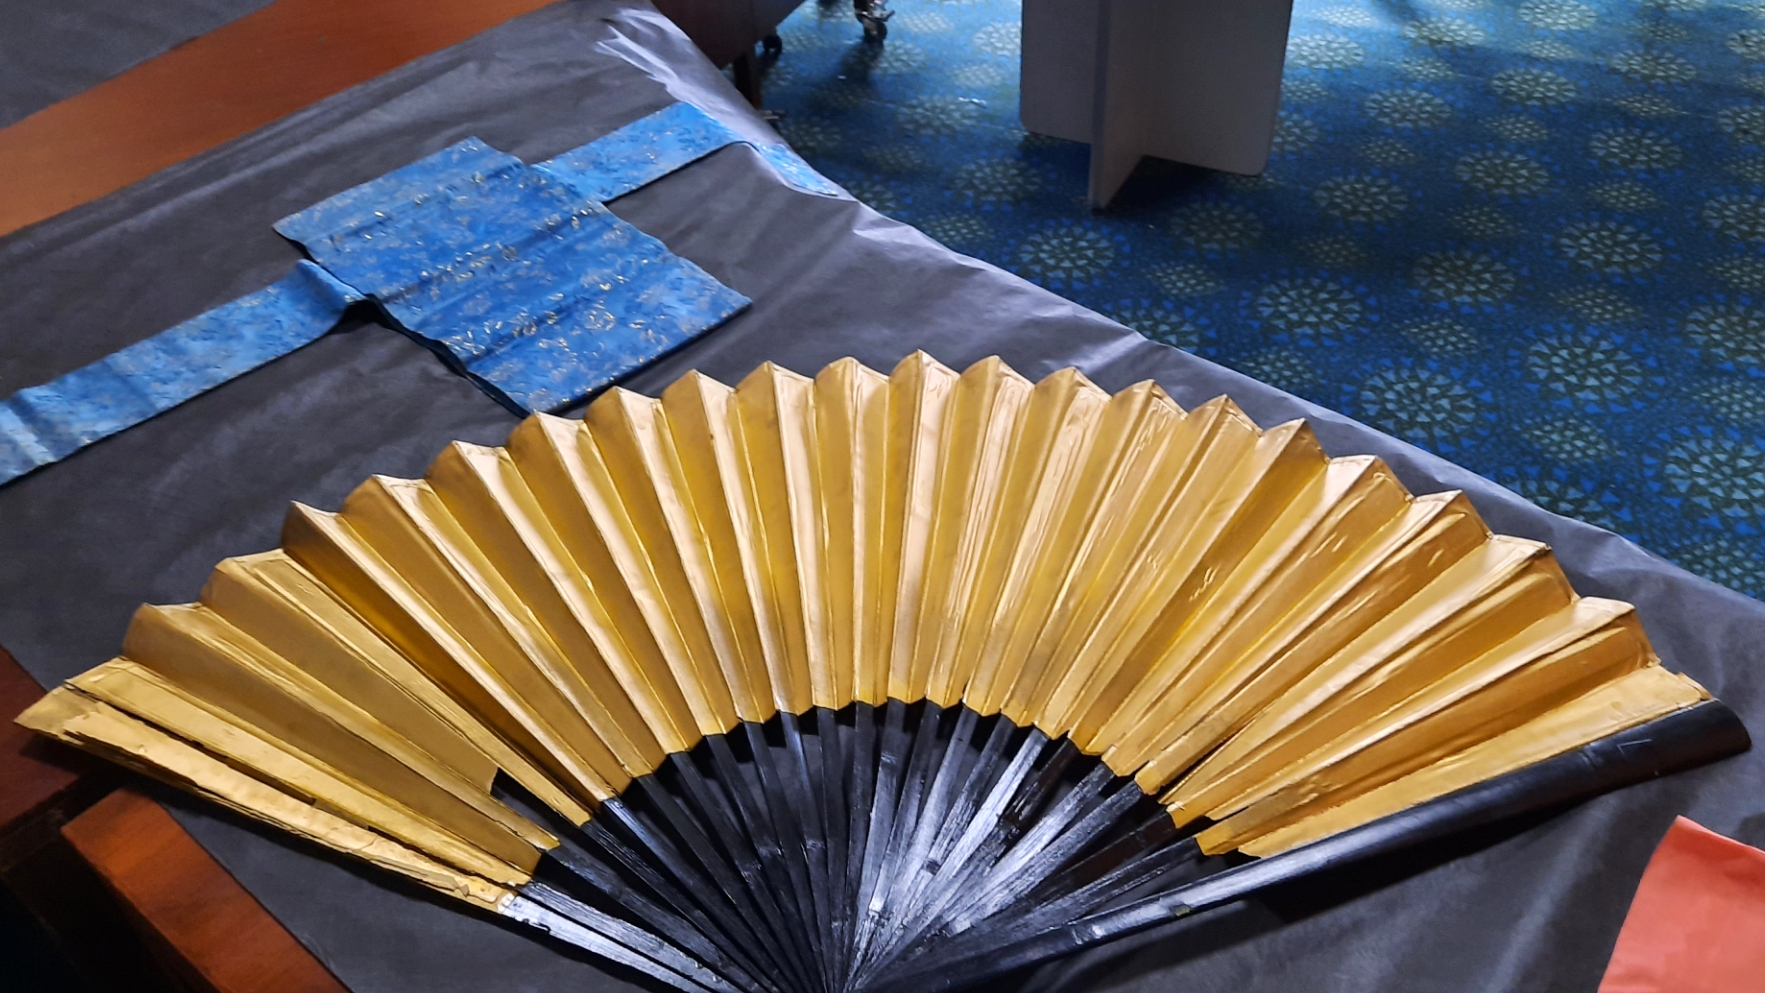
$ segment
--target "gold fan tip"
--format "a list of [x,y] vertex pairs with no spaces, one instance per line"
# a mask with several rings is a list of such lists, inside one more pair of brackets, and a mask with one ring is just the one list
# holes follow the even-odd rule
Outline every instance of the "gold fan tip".
[[[284,529],[290,522],[301,521],[314,521],[325,518],[334,518],[339,515],[335,512],[321,510],[298,501],[292,501],[284,518]],[[288,544],[285,529],[282,539],[284,545]]]
[[538,412],[523,420],[511,433],[505,445],[513,454],[524,451],[533,445],[544,445],[557,446],[573,441],[579,431],[584,429],[584,421]]
[[620,386],[615,386],[605,391],[583,411],[582,422],[594,426],[607,425],[611,422],[621,421],[628,422],[647,408],[657,407],[662,403],[659,399],[635,392]]
[[924,350],[916,350],[902,359],[891,371],[891,376],[912,376],[916,374],[934,373],[940,371],[952,377],[957,374]]
[[771,361],[763,362],[740,381],[735,388],[738,395],[744,395],[760,392],[774,392],[783,384],[808,384],[814,382],[810,379]]
[[1103,392],[1081,370],[1074,366],[1066,366],[1049,373],[1037,382],[1037,387],[1053,390],[1076,388],[1087,388]]
[[962,371],[963,377],[973,375],[978,377],[1000,375],[1017,375],[1016,371],[1011,368],[998,354],[991,354],[973,362]]
[[696,369],[686,373],[667,386],[660,395],[665,405],[683,402],[690,402],[695,395],[701,402],[711,396],[728,394],[731,390],[731,386]]
[[425,472],[426,478],[441,478],[456,472],[480,472],[507,457],[505,451],[501,448],[460,441],[454,441],[441,450]]
[[267,551],[229,557],[216,565],[199,594],[199,601],[208,602],[211,598],[211,592],[217,582],[248,583],[255,582],[258,571],[265,566],[280,561],[289,561],[284,549],[276,548]]

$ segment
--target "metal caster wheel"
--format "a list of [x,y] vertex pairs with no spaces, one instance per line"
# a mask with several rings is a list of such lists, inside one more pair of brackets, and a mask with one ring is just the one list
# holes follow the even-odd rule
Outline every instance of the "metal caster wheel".
[[887,21],[893,16],[894,11],[886,9],[886,0],[854,0],[854,12],[864,31],[864,42],[872,44],[880,44],[887,38]]
[[775,33],[764,37],[761,42],[762,51],[761,56],[762,60],[769,62],[774,61],[781,55],[784,47],[781,37]]

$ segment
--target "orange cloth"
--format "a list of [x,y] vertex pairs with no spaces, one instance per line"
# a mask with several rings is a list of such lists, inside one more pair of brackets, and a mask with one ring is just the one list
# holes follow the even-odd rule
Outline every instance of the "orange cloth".
[[1671,827],[1647,865],[1598,993],[1742,993],[1765,990],[1765,852],[1726,838],[1680,816]]

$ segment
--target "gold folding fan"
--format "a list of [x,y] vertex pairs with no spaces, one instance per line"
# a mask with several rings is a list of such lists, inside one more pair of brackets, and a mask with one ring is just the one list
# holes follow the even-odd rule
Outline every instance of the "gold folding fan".
[[52,692],[20,721],[488,910],[519,919],[679,988],[764,993],[947,987],[1200,909],[1296,873],[1593,792],[1746,746],[1736,721],[1694,682],[1661,668],[1629,604],[1576,595],[1544,544],[1491,534],[1460,493],[1413,497],[1376,457],[1328,458],[1302,421],[1262,430],[1225,397],[1185,412],[1151,382],[1109,395],[1069,368],[1033,384],[992,358],[959,374],[918,353],[884,376],[846,359],[808,379],[768,364],[733,389],[691,373],[654,399],[614,389],[577,421],[536,414],[500,448],[453,444],[420,480],[370,478],[334,514],[295,504],[278,550],[223,561],[194,604],[140,608],[119,656]]

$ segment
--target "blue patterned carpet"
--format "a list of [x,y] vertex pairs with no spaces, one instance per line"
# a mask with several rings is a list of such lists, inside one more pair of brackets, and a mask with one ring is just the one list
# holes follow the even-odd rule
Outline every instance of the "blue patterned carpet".
[[1087,147],[1026,134],[1017,122],[1018,0],[899,0],[883,50],[866,49],[846,3],[806,4],[781,29],[786,51],[766,78],[768,106],[783,111],[782,133],[818,168],[879,210],[1144,332],[1381,427],[1496,480],[1548,508],[1613,530],[1720,583],[1765,597],[1765,43],[1765,0],[1299,0],[1294,13],[1275,156],[1263,177],[1233,177],[1156,162],[1144,163],[1107,214],[1084,207]]

